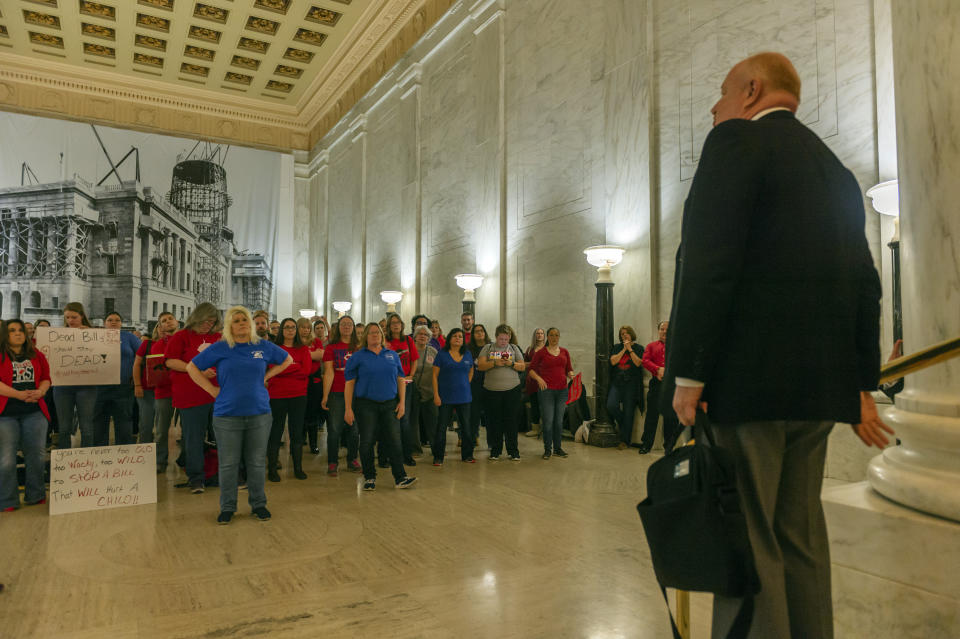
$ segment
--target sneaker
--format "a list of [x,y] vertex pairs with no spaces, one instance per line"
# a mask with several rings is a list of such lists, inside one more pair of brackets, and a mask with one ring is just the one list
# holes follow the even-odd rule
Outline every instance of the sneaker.
[[229,524],[232,518],[234,513],[229,511],[223,511],[218,515],[217,522],[220,525],[225,525]]
[[375,479],[366,479],[363,483],[363,491],[371,491],[375,490]]
[[362,466],[358,460],[354,459],[355,460],[350,461],[348,465],[350,472],[362,472]]
[[491,454],[488,458],[489,461],[500,461],[501,457],[500,455]]
[[435,459],[432,464],[435,467],[441,467],[443,466],[443,462],[444,461]]
[[15,506],[11,506],[3,509],[0,512],[13,512],[17,509],[16,508]]
[[331,477],[338,477],[338,463],[329,463],[328,468],[327,475]]
[[189,483],[192,494],[200,494],[204,492],[204,485],[202,481],[198,480],[194,480]]
[[512,461],[517,462],[521,461],[521,459],[519,455],[510,455],[509,460]]
[[295,469],[294,471],[294,475],[296,479],[301,480],[306,480],[307,478],[307,474],[301,469]]
[[243,491],[248,490],[248,486],[246,481],[244,481],[238,484],[238,491]]
[[568,453],[565,451],[561,449],[556,449],[553,454],[558,457],[563,458],[564,458],[568,457]]
[[645,445],[641,445],[638,450],[639,455],[644,455],[649,453],[650,452],[650,448],[649,447]]
[[315,455],[319,454],[320,453],[320,449],[317,447],[311,447],[310,452]]
[[468,463],[473,464],[477,463],[476,459],[472,457],[469,457],[471,458],[461,460],[465,463]]
[[27,505],[39,505],[46,504],[47,500],[46,501],[46,497],[43,497],[37,500],[25,501],[24,504]]
[[271,512],[264,507],[257,508],[253,509],[252,514],[260,521],[267,521],[271,519]]
[[415,460],[411,457],[404,461],[404,465],[409,466],[416,466],[417,464]]
[[401,481],[396,482],[395,487],[399,489],[403,489],[410,488],[416,481],[416,477],[407,476],[400,480]]
[[551,454],[550,452],[546,452],[542,455],[542,459],[547,460],[549,460],[551,456]]

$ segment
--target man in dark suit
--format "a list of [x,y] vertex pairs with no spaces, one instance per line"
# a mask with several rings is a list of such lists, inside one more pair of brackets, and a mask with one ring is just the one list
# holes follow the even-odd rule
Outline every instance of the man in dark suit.
[[[762,53],[734,65],[721,86],[721,98],[711,110],[715,126],[707,138],[684,210],[667,353],[666,377],[676,385],[672,404],[682,425],[693,425],[697,409],[706,411],[719,444],[734,453],[747,524],[761,582],[750,637],[788,639],[833,637],[829,550],[820,496],[828,435],[835,421],[848,422],[867,445],[886,446],[888,427],[881,422],[869,391],[876,390],[879,373],[879,301],[881,289],[864,234],[864,203],[856,180],[817,136],[794,118],[800,95],[800,80],[791,62],[780,54]],[[741,600],[715,597],[713,637],[725,637]]]

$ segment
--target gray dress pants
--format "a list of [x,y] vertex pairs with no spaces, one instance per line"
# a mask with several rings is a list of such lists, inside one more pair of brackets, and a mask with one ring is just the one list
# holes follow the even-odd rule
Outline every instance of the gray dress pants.
[[[776,421],[714,426],[712,430],[719,445],[734,453],[738,468],[738,485],[761,586],[755,600],[755,611],[749,639],[832,639],[833,633],[829,545],[820,496],[828,438],[833,422],[810,422]],[[716,639],[725,637],[740,606],[741,599],[714,596],[712,636]]]

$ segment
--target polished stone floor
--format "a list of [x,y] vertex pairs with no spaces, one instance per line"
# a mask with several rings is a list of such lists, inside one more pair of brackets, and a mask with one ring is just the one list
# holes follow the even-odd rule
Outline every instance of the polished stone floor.
[[[645,469],[660,455],[637,456],[636,450],[599,449],[567,441],[568,459],[540,460],[540,442],[521,437],[522,462],[488,462],[486,451],[479,451],[477,465],[459,463],[451,436],[447,464],[440,470],[425,463],[408,470],[419,478],[414,490],[395,491],[387,471],[381,470],[382,485],[373,493],[359,491],[359,476],[348,472],[331,479],[325,475],[325,456],[307,456],[307,481],[293,479],[286,461],[281,484],[267,484],[271,522],[254,521],[244,503],[230,526],[216,526],[218,490],[195,496],[172,486],[183,478],[172,468],[159,484],[158,504],[49,517],[42,505],[0,515],[0,580],[7,588],[0,596],[0,637],[161,637],[165,638],[294,637],[569,637],[597,639],[671,637],[665,604],[656,585],[635,504],[643,497]],[[693,597],[693,637],[708,637],[708,600]]]

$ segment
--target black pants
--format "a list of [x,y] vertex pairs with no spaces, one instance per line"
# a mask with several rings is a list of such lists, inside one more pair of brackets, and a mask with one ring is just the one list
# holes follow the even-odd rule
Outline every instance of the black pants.
[[472,459],[476,433],[471,430],[470,421],[471,404],[465,403],[463,404],[442,404],[438,411],[438,423],[431,444],[434,460],[442,462],[445,454],[447,426],[451,423],[455,411],[461,430],[461,460]]
[[619,432],[620,442],[630,446],[637,403],[638,387],[639,382],[631,379],[625,380],[615,380],[611,383],[608,394],[607,411],[611,418],[615,420]]
[[304,423],[306,433],[311,450],[316,450],[319,448],[318,443],[318,435],[319,431],[327,421],[327,411],[322,408],[322,397],[323,393],[322,378],[318,377],[310,377],[308,386],[307,401]]
[[[647,396],[647,409],[641,441],[641,445],[650,450],[653,445],[660,416],[660,390],[663,383],[659,380],[652,378]],[[664,426],[663,430],[664,448],[665,453],[670,453],[682,429],[673,410],[663,413]]]
[[508,455],[519,456],[517,419],[521,401],[521,389],[519,385],[511,389],[504,391],[497,391],[485,390],[484,399],[487,418],[487,438],[490,445],[490,456],[501,456],[505,442]]
[[374,443],[379,439],[381,446],[387,448],[394,479],[397,483],[406,476],[401,453],[400,433],[401,427],[400,422],[396,417],[397,399],[380,402],[360,397],[354,401],[354,413],[359,432],[360,458],[365,479],[375,479],[377,474],[374,456]]
[[300,397],[271,399],[272,424],[267,447],[267,455],[268,469],[276,470],[280,444],[285,424],[289,416],[290,449],[294,470],[302,470],[302,462],[304,434],[304,419],[307,402],[307,396]]
[[437,421],[437,409],[432,400],[420,401],[419,394],[412,400],[411,425],[411,431],[415,437],[419,437],[419,441],[421,444],[420,452],[422,453],[422,446],[428,446],[435,430]]

